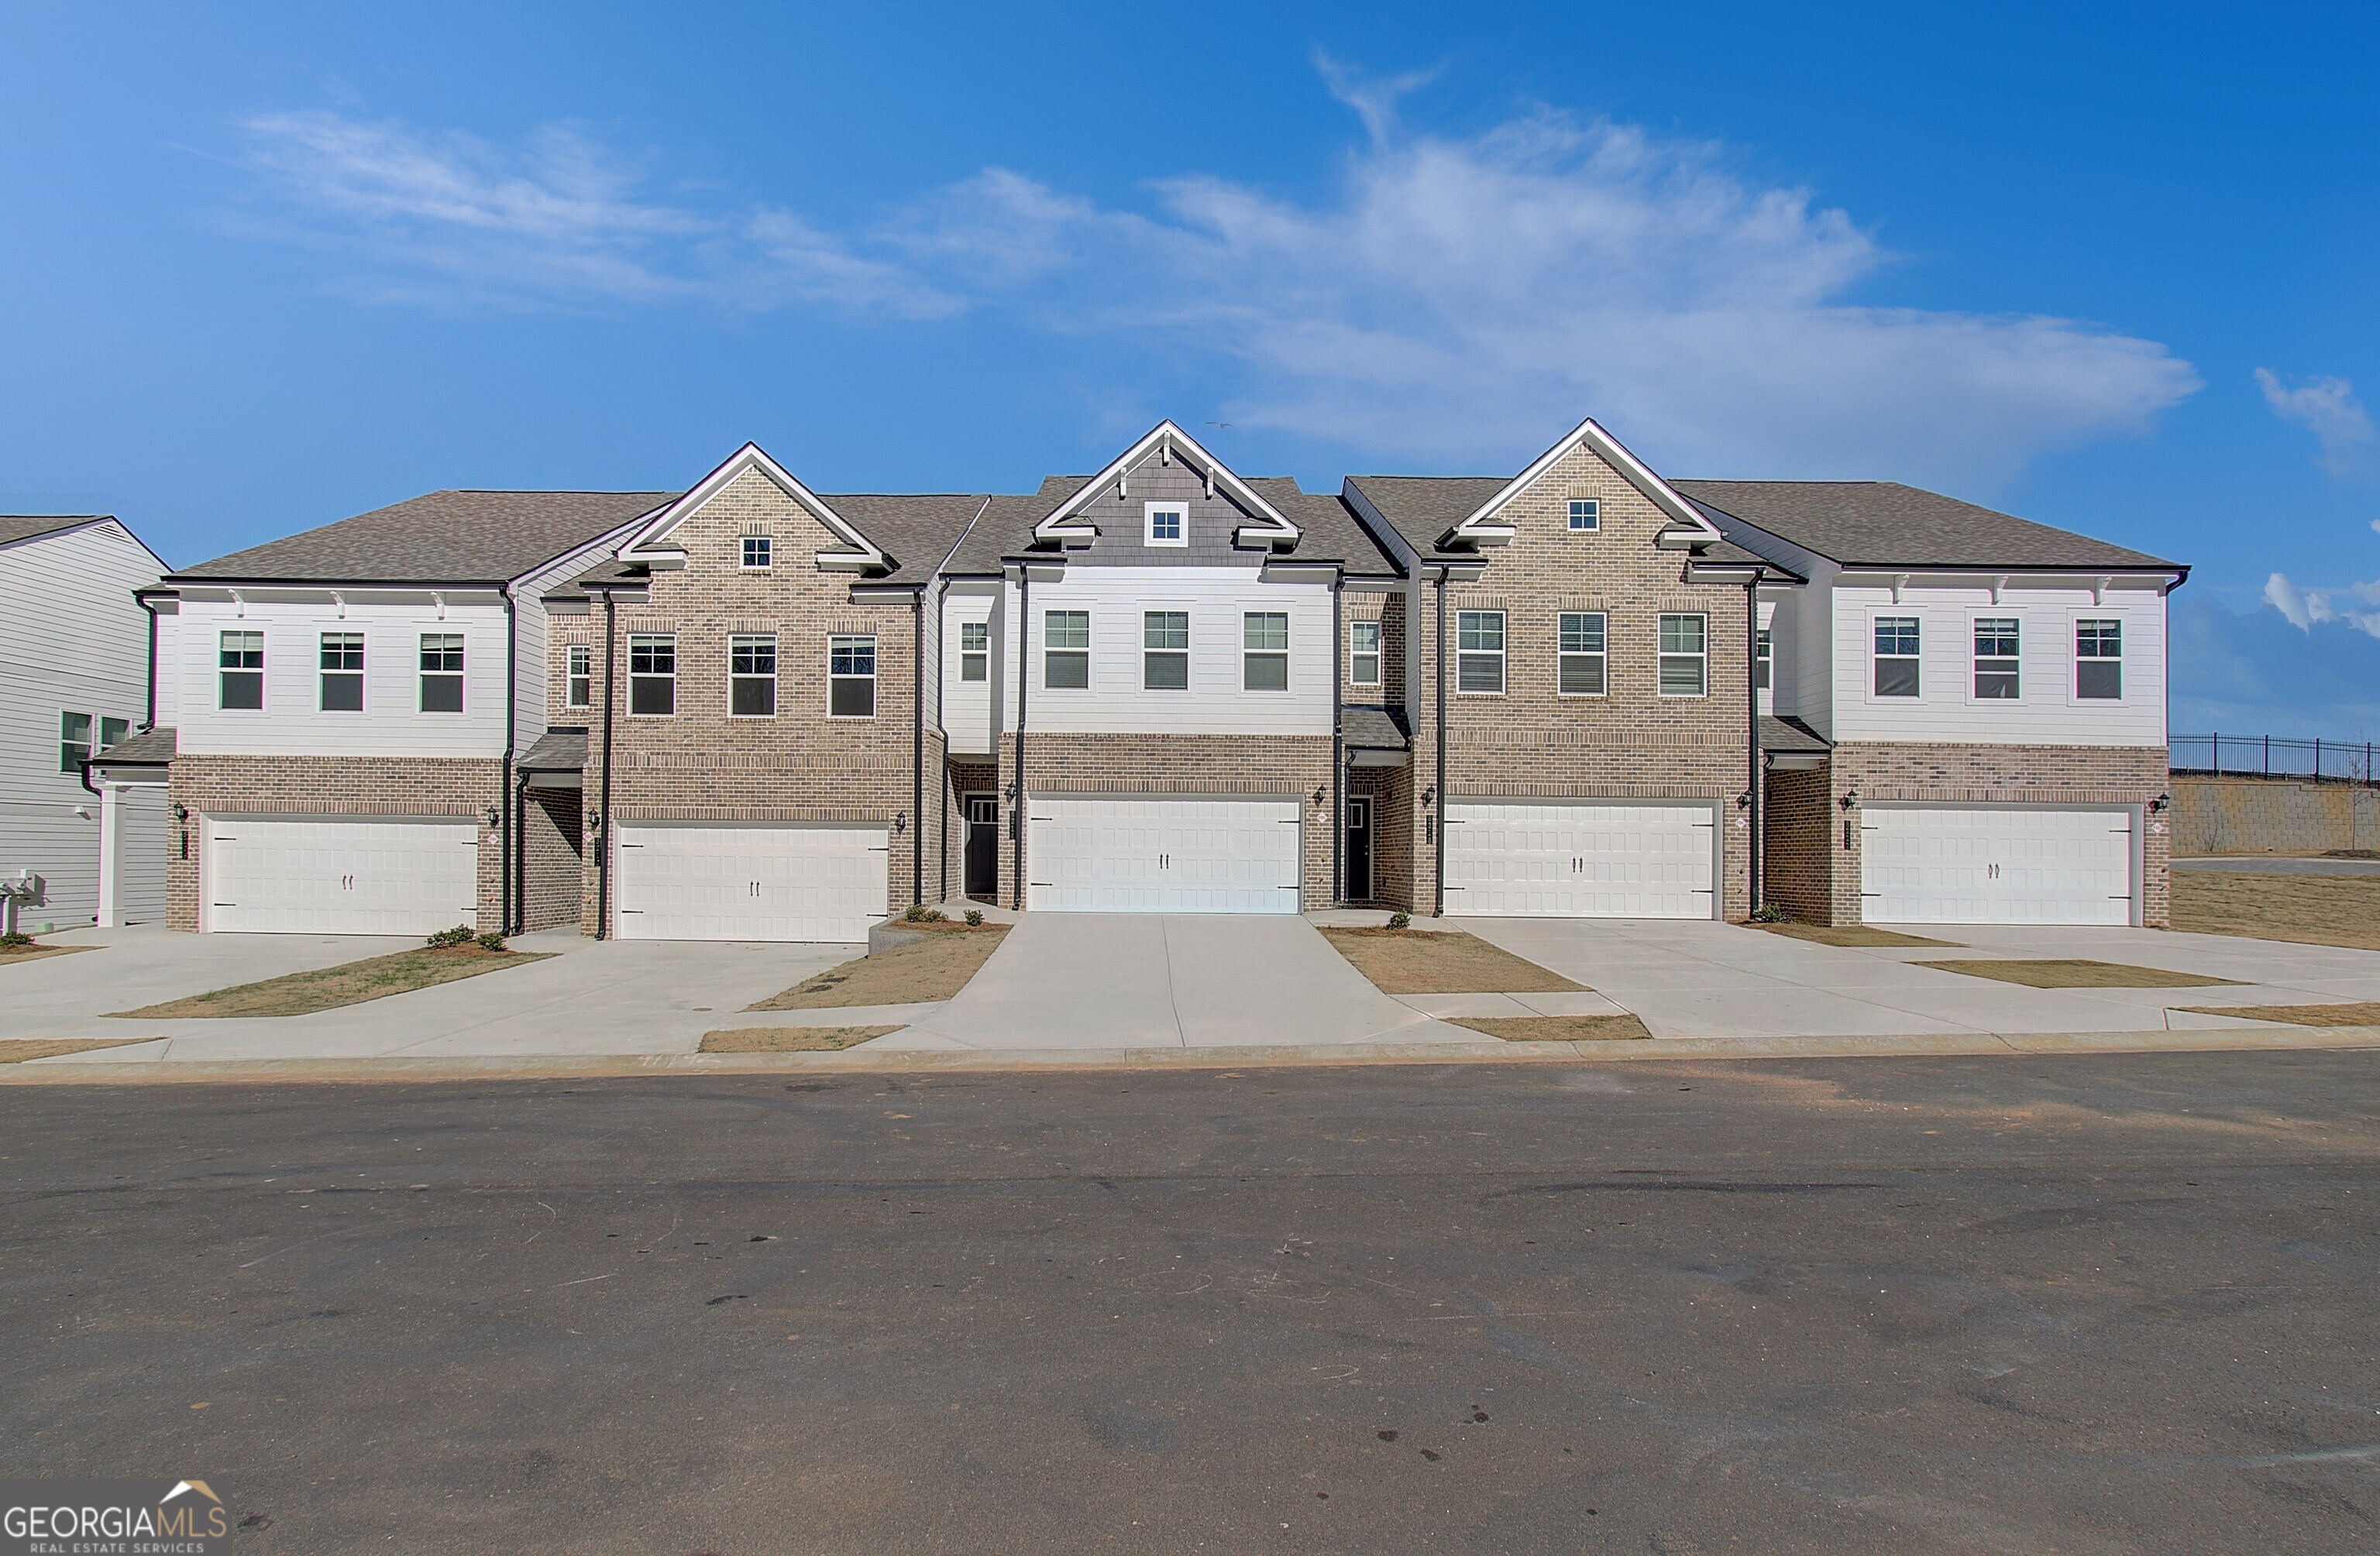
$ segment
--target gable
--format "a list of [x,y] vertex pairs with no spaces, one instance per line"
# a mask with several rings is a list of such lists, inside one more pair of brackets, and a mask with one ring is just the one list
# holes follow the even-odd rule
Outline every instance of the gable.
[[1509,542],[1514,531],[1507,513],[1513,502],[1548,478],[1560,479],[1580,454],[1591,456],[1662,512],[1674,526],[1709,541],[1721,538],[1720,532],[1697,509],[1590,417],[1585,420],[1455,525],[1442,538],[1441,545],[1497,546]]
[[1220,497],[1237,508],[1245,521],[1233,526],[1232,541],[1235,546],[1264,548],[1295,545],[1302,533],[1298,525],[1169,419],[1163,421],[1073,493],[1035,525],[1035,539],[1074,546],[1087,545],[1109,530],[1127,510],[1136,537],[1143,512],[1132,490],[1137,478],[1145,494],[1150,482],[1178,465],[1197,483],[1200,501],[1211,503]]
[[682,549],[669,545],[669,537],[697,513],[739,483],[753,479],[765,482],[828,531],[833,544],[813,555],[814,565],[828,571],[864,572],[890,571],[896,561],[754,443],[748,442],[675,501],[661,512],[621,552],[622,560],[674,567],[683,558]]

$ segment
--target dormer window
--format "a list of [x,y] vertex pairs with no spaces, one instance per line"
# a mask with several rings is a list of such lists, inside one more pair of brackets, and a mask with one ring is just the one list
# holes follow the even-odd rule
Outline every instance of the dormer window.
[[1574,533],[1592,533],[1599,530],[1599,501],[1596,499],[1571,499],[1568,503],[1568,529]]
[[1183,502],[1150,502],[1145,504],[1145,544],[1153,547],[1186,547],[1186,528],[1187,504]]
[[772,540],[768,536],[747,536],[741,538],[741,568],[747,571],[764,571],[772,567]]

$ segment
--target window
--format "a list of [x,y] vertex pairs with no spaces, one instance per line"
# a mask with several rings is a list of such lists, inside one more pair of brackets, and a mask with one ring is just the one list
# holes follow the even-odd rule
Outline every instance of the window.
[[565,668],[565,704],[573,708],[585,708],[591,706],[591,645],[575,645],[567,647]]
[[2115,700],[2122,696],[2122,651],[2120,620],[2082,620],[2076,624],[2076,696],[2081,699]]
[[1144,541],[1148,546],[1186,547],[1186,503],[1151,503],[1145,504],[1146,533]]
[[103,753],[122,742],[129,731],[130,726],[128,719],[102,717],[99,721],[100,733],[97,747],[97,752]]
[[777,644],[773,634],[730,634],[730,712],[732,717],[772,718],[777,709]]
[[985,682],[988,679],[989,622],[977,621],[960,623],[961,681],[972,682]]
[[1983,700],[2013,700],[2020,696],[2020,621],[2011,618],[1979,618],[1973,623],[1973,696]]
[[79,773],[81,763],[92,755],[93,716],[86,713],[61,712],[59,770],[63,773]]
[[1052,610],[1045,612],[1045,688],[1084,689],[1088,687],[1089,612],[1079,610]]
[[1559,619],[1559,689],[1562,695],[1603,695],[1607,690],[1607,614],[1601,611],[1586,612],[1562,612]]
[[1760,629],[1755,633],[1755,642],[1753,685],[1757,690],[1766,691],[1771,689],[1773,655],[1771,629]]
[[834,717],[872,718],[876,708],[876,638],[872,635],[836,635],[830,637],[830,714]]
[[420,637],[420,711],[427,713],[459,713],[463,711],[464,640],[460,633],[423,633]]
[[1150,689],[1185,690],[1188,685],[1188,657],[1189,631],[1187,611],[1148,611],[1144,617],[1144,688]]
[[324,633],[320,635],[319,652],[320,674],[319,706],[322,711],[361,711],[364,706],[364,637],[360,633]]
[[1352,683],[1363,686],[1381,685],[1382,623],[1378,621],[1356,621],[1350,623],[1350,646],[1349,677]]
[[1268,612],[1246,612],[1244,618],[1244,689],[1254,691],[1287,691],[1289,683],[1288,665],[1289,619],[1286,613]]
[[772,542],[771,537],[764,536],[747,536],[741,538],[741,567],[746,570],[770,570],[772,565]]
[[1568,501],[1568,528],[1574,533],[1597,532],[1599,528],[1599,501],[1593,499],[1572,499]]
[[1505,612],[1463,610],[1458,612],[1457,688],[1460,693],[1500,694],[1504,691]]
[[219,705],[224,709],[261,710],[264,705],[263,668],[264,636],[261,631],[223,631],[219,638]]
[[1706,694],[1706,617],[1700,614],[1662,614],[1658,625],[1658,693],[1664,697],[1698,697]]
[[675,664],[674,634],[632,633],[629,637],[630,694],[628,711],[633,715],[670,716],[674,713],[674,684]]
[[1908,617],[1877,617],[1874,625],[1874,695],[1880,697],[1917,697],[1920,692],[1919,657],[1920,636],[1919,619]]

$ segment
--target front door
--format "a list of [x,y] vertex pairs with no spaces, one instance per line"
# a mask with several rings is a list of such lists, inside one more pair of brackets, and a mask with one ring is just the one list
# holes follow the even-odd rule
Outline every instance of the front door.
[[996,899],[998,889],[998,802],[995,794],[965,795],[964,802],[966,826],[964,873],[964,895],[988,900]]
[[1373,896],[1371,827],[1372,800],[1366,797],[1351,797],[1348,802],[1344,862],[1346,899],[1352,902],[1368,901]]

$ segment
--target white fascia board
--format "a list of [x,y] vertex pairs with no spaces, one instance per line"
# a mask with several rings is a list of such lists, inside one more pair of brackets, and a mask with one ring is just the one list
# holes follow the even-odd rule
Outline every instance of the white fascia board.
[[[657,542],[744,473],[757,470],[854,549],[862,567],[890,567],[891,561],[877,546],[753,442],[748,442],[682,497],[662,509],[621,551],[622,560],[664,564],[673,555],[682,563],[683,554],[659,548]],[[820,553],[817,563],[822,568],[833,567],[844,553]]]
[[1680,494],[1589,416],[1451,531],[1451,538],[1483,545],[1502,544],[1513,535],[1512,526],[1494,525],[1493,516],[1568,453],[1582,446],[1591,449],[1673,520],[1718,539],[1721,533]]
[[1235,533],[1235,544],[1245,543],[1239,537],[1261,537],[1269,543],[1295,542],[1303,531],[1170,419],[1163,421],[1090,479],[1036,525],[1036,539],[1091,538],[1097,535],[1097,527],[1080,517],[1083,510],[1160,447],[1168,448],[1207,474],[1238,503],[1265,523],[1242,526]]

